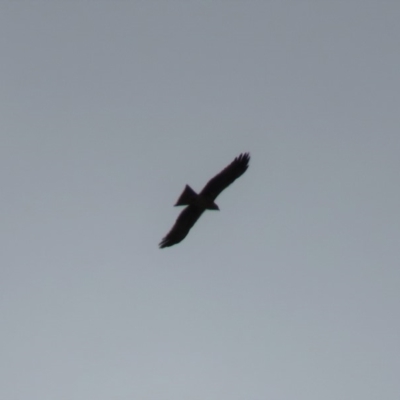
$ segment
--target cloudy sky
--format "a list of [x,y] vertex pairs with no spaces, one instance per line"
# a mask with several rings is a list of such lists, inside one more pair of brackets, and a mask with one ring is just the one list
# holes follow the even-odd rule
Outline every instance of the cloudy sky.
[[[0,399],[14,400],[398,400],[400,391],[400,273],[399,269],[400,229],[400,93],[400,3],[393,1],[80,1],[71,2],[5,1],[0,3],[0,116],[1,247],[0,258]],[[245,150],[252,156],[249,170],[217,199],[221,211],[207,211],[180,245],[160,250],[157,245],[175,221],[180,209],[172,207],[186,183],[199,191],[207,181]]]

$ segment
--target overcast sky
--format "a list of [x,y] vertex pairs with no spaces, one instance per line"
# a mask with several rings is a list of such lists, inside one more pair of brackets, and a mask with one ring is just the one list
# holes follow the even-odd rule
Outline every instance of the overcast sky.
[[[157,1],[3,1],[0,5],[0,136],[1,228],[0,281],[0,398],[7,400],[398,400],[400,395],[400,212],[399,170],[400,166],[400,3],[396,1]],[[216,199],[221,211],[207,211],[181,244],[161,250],[157,246],[181,211],[173,206],[186,184],[198,191],[241,152],[249,151],[252,157],[248,171]]]

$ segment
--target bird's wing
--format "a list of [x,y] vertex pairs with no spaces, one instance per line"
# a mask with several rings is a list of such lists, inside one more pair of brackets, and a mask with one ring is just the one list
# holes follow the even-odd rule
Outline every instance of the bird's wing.
[[242,153],[230,164],[218,174],[209,181],[203,189],[200,194],[208,197],[214,200],[221,192],[231,184],[247,170],[250,158],[250,153]]
[[160,248],[171,246],[180,242],[186,237],[190,230],[199,218],[204,211],[205,210],[194,205],[189,205],[181,212],[172,228],[166,236],[162,240],[159,244]]

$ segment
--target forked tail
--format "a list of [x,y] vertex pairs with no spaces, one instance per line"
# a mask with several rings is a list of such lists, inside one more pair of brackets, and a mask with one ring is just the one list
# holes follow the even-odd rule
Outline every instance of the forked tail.
[[182,206],[192,204],[197,200],[198,194],[188,185],[186,185],[182,193],[176,203],[175,206]]

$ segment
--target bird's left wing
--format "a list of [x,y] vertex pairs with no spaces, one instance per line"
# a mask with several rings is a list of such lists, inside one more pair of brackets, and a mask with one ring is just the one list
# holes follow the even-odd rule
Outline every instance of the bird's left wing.
[[189,205],[181,212],[176,221],[174,225],[167,235],[163,238],[159,245],[160,248],[171,246],[180,242],[186,237],[190,230],[199,218],[204,211],[205,210],[193,205]]

